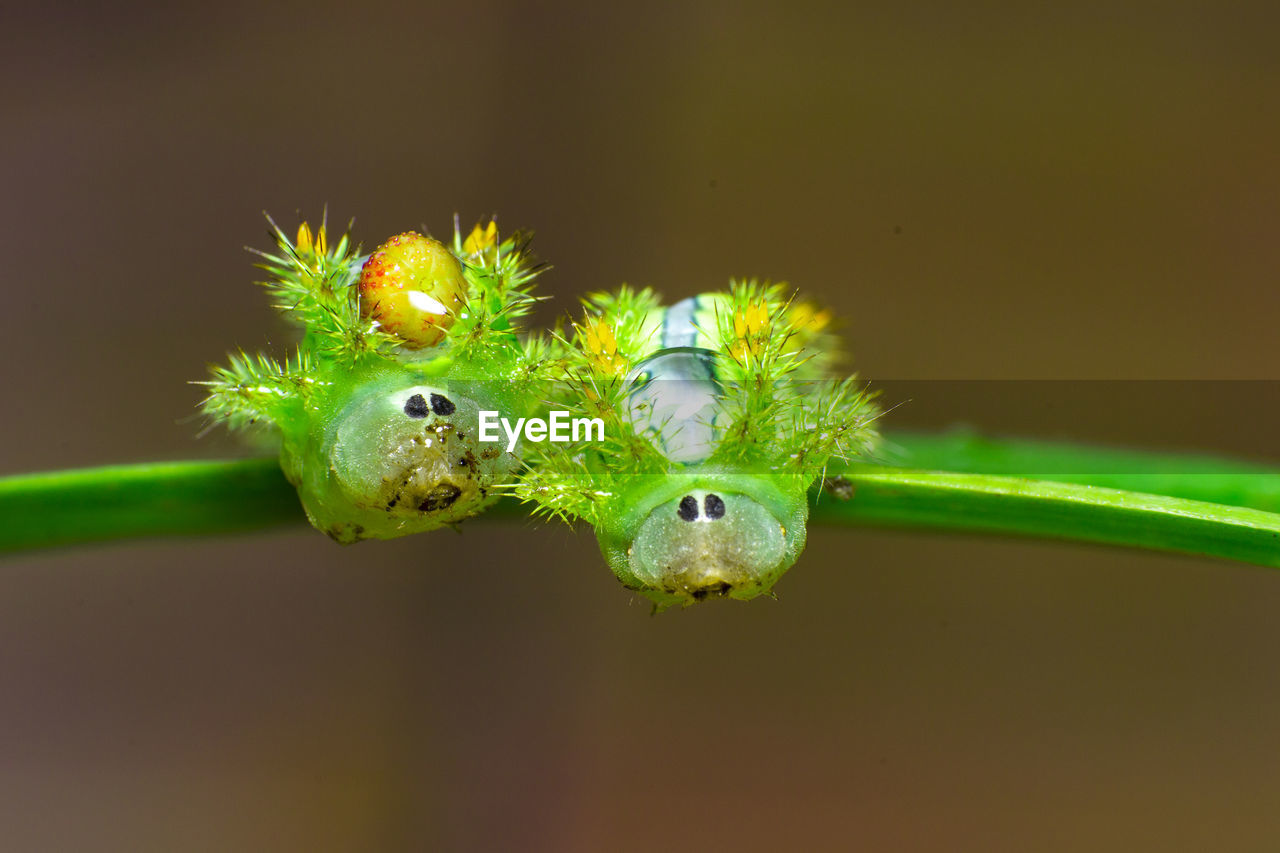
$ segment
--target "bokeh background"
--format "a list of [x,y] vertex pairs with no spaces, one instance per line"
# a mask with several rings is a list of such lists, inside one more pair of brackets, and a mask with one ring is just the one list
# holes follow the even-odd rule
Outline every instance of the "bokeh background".
[[[240,455],[241,446],[191,417],[206,366],[236,347],[285,349],[290,335],[267,309],[244,245],[269,247],[262,209],[289,226],[324,209],[368,244],[421,224],[439,233],[495,212],[504,227],[531,226],[551,270],[539,322],[552,323],[583,292],[631,281],[682,298],[743,274],[786,280],[837,309],[861,371],[898,403],[890,426],[967,424],[990,432],[1218,451],[1275,460],[1280,186],[1280,7],[1266,2],[790,4],[261,3],[44,5],[0,12],[0,252],[3,256],[0,473],[115,462]],[[612,579],[587,532],[489,521],[407,540],[340,548],[306,528],[235,539],[136,544],[7,558],[0,566],[0,835],[9,850],[1265,850],[1280,844],[1280,580],[1272,572],[1200,559],[1057,544],[821,528],[773,601],[717,603],[657,617]],[[1168,405],[1080,405],[1050,380],[1129,380]],[[1059,402],[1029,406],[1025,389]]]

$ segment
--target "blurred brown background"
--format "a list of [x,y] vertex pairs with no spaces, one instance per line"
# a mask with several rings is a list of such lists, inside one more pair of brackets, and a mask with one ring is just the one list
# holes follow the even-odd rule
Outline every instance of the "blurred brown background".
[[[582,6],[484,2],[440,6],[234,3],[60,6],[0,14],[0,253],[4,254],[2,471],[243,453],[236,441],[191,419],[205,367],[231,349],[287,346],[241,245],[268,246],[262,209],[289,225],[324,208],[369,244],[418,224],[446,233],[453,213],[537,229],[549,323],[582,292],[632,281],[681,298],[743,274],[785,279],[838,309],[862,373],[875,380],[1276,380],[1280,201],[1280,16],[1274,3],[848,4]],[[1280,842],[1280,576],[1235,564],[1053,544],[817,528],[775,602],[717,603],[655,618],[608,573],[588,532],[497,523],[342,550],[308,529],[233,540],[146,544],[6,559],[0,573],[0,848],[19,850],[1271,850]],[[1172,413],[1075,411],[955,393],[902,406],[894,425],[967,423],[992,431],[1267,455],[1279,421],[1272,384],[1181,383],[1186,405]]]

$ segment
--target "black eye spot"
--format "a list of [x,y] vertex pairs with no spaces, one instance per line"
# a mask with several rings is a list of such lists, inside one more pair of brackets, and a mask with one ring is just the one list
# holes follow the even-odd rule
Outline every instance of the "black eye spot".
[[725,505],[722,499],[716,494],[709,494],[705,496],[704,507],[706,516],[711,519],[719,519],[723,517],[725,513]]
[[422,394],[414,394],[404,404],[404,413],[411,418],[419,419],[427,417],[429,413],[426,401]]
[[431,410],[437,415],[442,416],[450,415],[454,413],[456,407],[448,398],[438,394],[432,393],[430,397]]
[[681,499],[677,512],[678,516],[683,520],[691,522],[698,518],[698,505],[696,500],[692,495],[687,495]]

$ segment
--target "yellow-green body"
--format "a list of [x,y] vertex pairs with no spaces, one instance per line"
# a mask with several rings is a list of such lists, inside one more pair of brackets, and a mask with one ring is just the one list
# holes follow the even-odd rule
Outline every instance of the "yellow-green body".
[[831,338],[819,334],[811,312],[791,307],[778,288],[746,283],[663,307],[650,291],[595,296],[565,355],[569,379],[562,383],[559,403],[605,421],[606,440],[534,450],[519,493],[548,513],[586,520],[594,526],[603,554],[620,581],[664,607],[718,597],[749,599],[768,593],[805,547],[808,489],[831,458],[867,450],[875,436],[870,424],[875,412],[864,394],[830,375]]
[[292,242],[277,229],[278,254],[264,255],[277,308],[305,332],[294,358],[281,364],[265,357],[232,356],[230,366],[215,369],[204,411],[232,427],[266,426],[279,436],[281,465],[314,526],[339,542],[395,537],[456,524],[496,500],[495,486],[511,482],[521,466],[520,446],[479,442],[478,421],[482,409],[522,418],[536,405],[526,386],[547,370],[534,346],[522,344],[514,322],[533,302],[526,289],[538,270],[529,261],[523,240],[498,241],[495,226],[477,227],[465,241],[458,232],[451,248],[415,232],[398,235],[365,259],[343,238],[330,249],[323,226],[314,236],[305,222]]

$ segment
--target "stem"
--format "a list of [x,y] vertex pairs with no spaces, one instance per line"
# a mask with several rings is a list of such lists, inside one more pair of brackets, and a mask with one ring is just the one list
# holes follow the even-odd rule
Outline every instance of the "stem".
[[1132,546],[1218,557],[1280,568],[1280,514],[1248,508],[1084,485],[1012,477],[866,466],[845,472],[856,493],[848,502],[826,497],[816,502],[812,517],[816,522],[868,524],[919,529],[951,530],[1042,537]]
[[295,492],[284,478],[275,458],[235,461],[189,462],[125,465],[0,477],[0,552],[144,537],[205,535],[242,532],[305,521]]
[[[1280,498],[1280,472],[1258,465],[1199,456],[1174,456],[1028,441],[991,441],[967,434],[901,434],[891,436],[891,454],[915,467],[896,468],[859,464],[842,472],[857,492],[852,502],[823,497],[814,505],[814,523],[857,524],[1046,537],[1187,552],[1280,567]],[[297,499],[273,458],[236,461],[160,463],[50,472],[0,478],[0,552],[147,537],[206,535],[244,532],[304,521]],[[522,515],[520,506],[503,501],[484,517]]]
[[1119,489],[1280,512],[1280,471],[1277,467],[1201,454],[1161,453],[1020,439],[1009,440],[984,438],[968,430],[954,430],[942,433],[897,432],[887,437],[886,461],[891,465],[921,469],[1014,476]]

